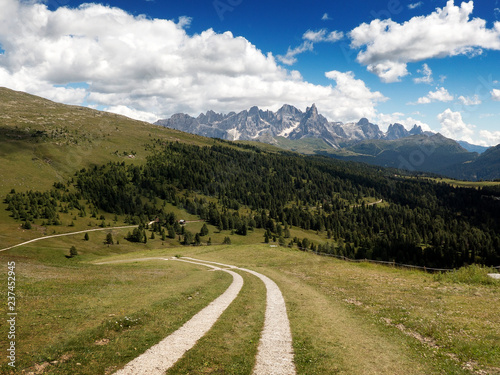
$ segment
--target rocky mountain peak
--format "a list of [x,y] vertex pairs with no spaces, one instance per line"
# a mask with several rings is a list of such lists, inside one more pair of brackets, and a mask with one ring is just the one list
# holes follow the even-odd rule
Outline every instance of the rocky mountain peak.
[[317,108],[315,104],[312,104],[312,106],[307,108],[306,111],[306,115],[309,117],[314,117],[314,118],[318,116],[318,112]]
[[360,126],[365,126],[371,123],[369,121],[367,118],[362,118],[358,121],[357,125]]
[[421,127],[422,126],[418,126],[415,124],[414,126],[409,132],[410,135],[419,135],[424,133],[424,132]]
[[385,136],[385,139],[390,140],[394,140],[406,137],[410,135],[409,133],[403,125],[398,123],[394,123],[396,124],[391,124],[388,129]]
[[248,112],[249,115],[252,116],[259,115],[260,110],[259,109],[257,106],[253,106],[253,108],[252,106]]
[[306,138],[315,138],[322,139],[335,148],[342,144],[357,142],[369,139],[388,139],[393,140],[419,134],[425,134],[419,126],[415,125],[409,133],[401,124],[392,124],[386,133],[382,132],[378,125],[371,123],[367,118],[363,118],[356,122],[344,124],[340,122],[330,122],[320,114],[314,103],[303,112],[290,104],[284,104],[277,112],[261,110],[256,106],[238,113],[232,112],[225,114],[220,114],[210,110],[196,118],[183,114],[175,114],[170,119],[160,120],[156,124],[200,135],[231,140],[258,140],[269,143],[277,142],[274,137],[283,137],[294,140]]

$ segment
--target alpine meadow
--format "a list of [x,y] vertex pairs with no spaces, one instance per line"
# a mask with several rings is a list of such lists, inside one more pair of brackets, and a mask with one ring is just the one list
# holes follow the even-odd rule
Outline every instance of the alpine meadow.
[[0,337],[0,375],[500,375],[500,0],[382,0],[318,1],[208,0],[168,1],[0,0]]

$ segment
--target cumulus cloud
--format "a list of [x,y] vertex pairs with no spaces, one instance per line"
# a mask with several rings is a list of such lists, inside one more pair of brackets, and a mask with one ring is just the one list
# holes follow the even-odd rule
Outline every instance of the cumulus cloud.
[[461,96],[458,98],[461,103],[466,106],[478,105],[482,103],[481,99],[479,97],[477,94],[472,97],[469,97]]
[[324,21],[331,20],[331,19],[328,14],[329,13],[324,13],[321,19],[322,20]]
[[416,103],[407,103],[410,104],[428,104],[434,102],[448,102],[453,100],[454,96],[449,93],[444,87],[439,87],[436,91],[432,91],[430,92],[425,96],[418,99]]
[[462,116],[460,112],[454,112],[450,109],[446,109],[446,110],[437,116],[438,119],[441,125],[440,133],[449,138],[457,140],[461,140],[469,142],[473,142],[472,138],[474,131],[475,126],[467,124],[463,121]]
[[[2,0],[2,11],[0,15],[0,44],[5,52],[0,55],[0,82],[4,86],[72,104],[85,104],[149,121],[170,116],[178,111],[194,115],[209,109],[222,112],[242,110],[257,105],[265,109],[277,109],[285,102],[303,108],[315,103],[330,120],[348,121],[375,115],[377,103],[386,99],[380,92],[373,92],[351,73],[329,72],[328,77],[335,81],[330,85],[317,85],[304,81],[300,73],[282,68],[271,53],[265,54],[244,38],[234,36],[231,32],[217,33],[211,29],[190,36],[186,31],[190,21],[190,17],[182,17],[176,21],[133,16],[118,8],[96,4],[87,4],[74,8],[61,7],[54,11],[49,10],[45,4],[16,0]],[[323,37],[328,39],[331,34],[325,33]]]
[[498,89],[493,89],[491,92],[491,94],[492,100],[496,101],[500,101],[500,90]]
[[376,114],[374,107],[377,102],[382,102],[388,99],[379,92],[372,92],[363,81],[355,78],[352,72],[345,73],[337,71],[332,71],[325,73],[326,77],[335,81],[336,85],[333,89],[333,94],[336,98],[335,101],[330,102],[326,108],[321,110],[331,118],[342,118],[348,121],[358,120],[363,117],[370,118],[375,118]]
[[448,56],[463,55],[475,56],[481,54],[484,49],[500,50],[500,22],[495,22],[493,28],[487,28],[486,21],[479,18],[471,18],[473,7],[473,1],[462,2],[460,6],[455,6],[453,0],[449,0],[444,8],[438,8],[428,16],[415,17],[401,24],[388,19],[383,20],[375,19],[370,24],[364,23],[354,29],[349,33],[352,48],[362,49],[357,56],[357,62],[367,66],[368,70],[376,74],[385,82],[395,82],[408,75],[407,63],[420,61],[432,58],[440,58]]
[[481,130],[479,133],[481,139],[478,143],[483,146],[495,146],[500,144],[500,131],[493,131],[493,132],[486,130]]
[[417,72],[423,75],[422,77],[414,78],[414,82],[418,84],[419,83],[431,84],[433,83],[432,72],[428,65],[424,63],[421,70],[417,70]]

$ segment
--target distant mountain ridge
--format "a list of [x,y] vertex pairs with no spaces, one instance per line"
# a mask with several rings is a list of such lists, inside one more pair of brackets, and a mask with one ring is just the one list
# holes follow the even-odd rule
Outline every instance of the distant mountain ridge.
[[319,154],[340,159],[367,163],[381,166],[442,174],[450,177],[471,180],[500,178],[500,147],[488,148],[450,139],[438,134],[424,131],[421,127],[415,124],[411,130],[407,130],[402,124],[396,123],[390,125],[385,133],[379,127],[365,118],[353,123],[331,122],[320,114],[315,104],[303,111],[293,106],[285,104],[277,111],[262,110],[255,106],[247,110],[225,114],[209,111],[196,117],[180,113],[163,120],[159,120],[154,124],[203,136],[234,141],[257,141],[274,145],[290,150],[311,154]]
[[240,140],[261,141],[267,143],[275,143],[276,137],[282,137],[292,140],[298,140],[306,138],[315,138],[322,139],[335,149],[341,148],[347,143],[373,139],[392,140],[403,138],[414,135],[426,134],[421,127],[416,125],[409,132],[403,125],[396,123],[391,125],[386,133],[382,132],[378,125],[370,123],[368,119],[363,118],[357,123],[330,122],[319,113],[315,103],[304,112],[292,106],[285,104],[276,112],[262,110],[255,106],[247,110],[238,113],[218,114],[211,110],[195,118],[186,114],[178,113],[168,119],[158,120],[155,124],[174,129],[209,137],[214,137],[229,140]]

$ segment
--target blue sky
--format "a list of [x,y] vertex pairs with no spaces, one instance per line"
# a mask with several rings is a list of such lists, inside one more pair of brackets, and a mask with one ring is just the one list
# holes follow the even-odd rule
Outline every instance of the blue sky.
[[256,0],[111,1],[84,5],[82,1],[52,0],[41,2],[13,0],[0,0],[0,85],[29,92],[66,103],[85,105],[152,122],[181,111],[194,115],[212,109],[220,112],[239,111],[254,105],[275,110],[287,102],[303,110],[314,102],[329,120],[348,122],[367,117],[385,130],[390,123],[399,122],[409,128],[417,124],[450,137],[484,145],[500,144],[500,4],[499,0],[481,1],[426,0],[420,1],[389,0],[337,2],[320,0],[267,2]]

